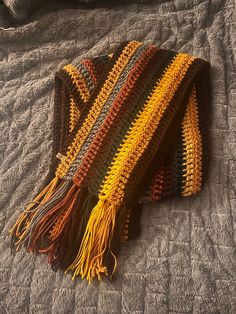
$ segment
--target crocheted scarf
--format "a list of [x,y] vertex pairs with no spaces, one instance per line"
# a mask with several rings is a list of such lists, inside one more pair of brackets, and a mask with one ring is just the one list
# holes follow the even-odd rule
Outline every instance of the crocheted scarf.
[[157,46],[137,41],[128,41],[119,45],[112,53],[85,59],[76,64],[68,64],[55,73],[55,96],[54,101],[55,111],[53,161],[51,172],[44,189],[25,208],[10,231],[12,236],[12,246],[17,250],[22,246],[26,247],[27,251],[46,254],[53,269],[71,270],[74,279],[77,275],[90,281],[95,277],[101,280],[104,274],[111,279],[116,271],[119,251],[123,242],[138,237],[141,231],[141,204],[176,195],[189,196],[201,190],[206,174],[207,160],[206,147],[206,127],[208,100],[209,63],[201,59],[188,54],[162,49]]

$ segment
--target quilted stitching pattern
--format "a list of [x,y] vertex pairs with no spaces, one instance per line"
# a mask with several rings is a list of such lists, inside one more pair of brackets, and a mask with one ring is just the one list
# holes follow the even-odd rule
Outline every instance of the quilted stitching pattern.
[[[235,97],[236,90],[235,69],[235,4],[233,0],[192,0],[175,0],[143,5],[135,4],[117,5],[110,9],[98,8],[90,11],[82,9],[64,10],[46,13],[28,24],[6,31],[0,29],[0,86],[1,134],[0,155],[1,163],[0,260],[0,313],[89,313],[153,314],[158,313],[236,313],[236,250],[235,243],[236,197],[235,136],[236,120]],[[72,282],[71,277],[60,272],[54,273],[43,258],[20,252],[11,256],[8,231],[24,206],[40,189],[48,172],[52,145],[53,76],[56,69],[83,56],[93,56],[110,51],[120,42],[133,39],[151,42],[163,47],[193,54],[211,62],[212,90],[211,122],[212,156],[208,181],[202,192],[190,198],[165,200],[144,207],[141,238],[125,243],[119,258],[119,267],[116,281],[94,282],[91,287],[79,279]]]

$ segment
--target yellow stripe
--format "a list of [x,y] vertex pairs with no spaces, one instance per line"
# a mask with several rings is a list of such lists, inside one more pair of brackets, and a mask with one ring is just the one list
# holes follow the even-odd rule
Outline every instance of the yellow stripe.
[[147,147],[156,129],[161,118],[169,104],[191,63],[194,61],[195,57],[184,54],[178,54],[166,69],[163,75],[156,85],[152,93],[149,97],[143,108],[139,113],[136,119],[126,137],[123,143],[117,152],[116,157],[107,176],[106,177],[101,189],[100,198],[106,198],[113,204],[119,204],[123,201],[125,185],[133,169]]
[[187,196],[196,193],[200,190],[201,186],[202,170],[202,147],[201,136],[199,128],[198,115],[198,109],[196,97],[196,90],[194,86],[189,101],[183,121],[182,126],[182,133],[184,144],[184,166],[186,173],[182,176],[185,178],[183,184],[183,190],[182,195]]
[[68,64],[63,68],[70,76],[74,85],[78,88],[77,89],[79,92],[83,101],[86,102],[88,101],[89,95],[89,91],[87,87],[86,83],[83,77],[79,71],[79,70],[75,68],[72,64]]
[[136,41],[132,41],[126,46],[110,72],[106,81],[103,86],[92,107],[88,114],[88,115],[84,123],[78,132],[73,142],[68,149],[66,158],[63,159],[59,165],[56,172],[56,176],[62,178],[67,172],[71,164],[74,160],[77,152],[78,152],[91,129],[99,114],[105,102],[106,102],[116,83],[119,78],[120,74],[126,66],[134,53],[143,43]]
[[74,128],[77,123],[79,118],[80,112],[78,108],[75,103],[73,98],[71,94],[70,97],[70,115],[69,130],[70,134],[72,132]]

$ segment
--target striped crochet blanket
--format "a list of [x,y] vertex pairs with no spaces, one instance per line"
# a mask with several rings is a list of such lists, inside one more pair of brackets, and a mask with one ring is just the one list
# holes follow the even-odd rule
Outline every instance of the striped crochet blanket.
[[103,273],[111,279],[117,267],[117,256],[122,243],[139,235],[142,203],[176,195],[188,196],[200,191],[207,172],[207,132],[204,121],[207,117],[209,82],[209,63],[192,55],[162,49],[156,46],[136,41],[129,41],[121,44],[111,53],[89,59],[85,59],[77,64],[68,64],[55,74],[55,95],[54,156],[51,172],[53,176],[49,178],[46,186],[23,211],[12,228],[12,248],[26,247],[27,251],[46,254],[53,269],[61,268],[66,271],[72,271],[73,278],[79,275],[90,283],[95,276],[100,280]]

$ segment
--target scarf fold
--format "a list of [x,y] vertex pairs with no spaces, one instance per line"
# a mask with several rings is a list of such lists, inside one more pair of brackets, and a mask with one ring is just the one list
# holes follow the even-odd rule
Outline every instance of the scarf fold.
[[117,258],[122,242],[138,237],[141,231],[140,225],[142,204],[175,195],[188,196],[200,191],[205,180],[208,162],[207,151],[207,119],[209,84],[209,63],[201,59],[188,54],[162,49],[156,46],[137,41],[129,41],[121,44],[110,54],[84,59],[77,64],[69,64],[57,71],[55,77],[53,162],[51,169],[51,174],[46,186],[23,211],[10,231],[12,238],[12,247],[18,250],[22,245],[30,252],[46,254],[53,269],[61,268],[66,271],[72,271],[73,280],[77,275],[91,283],[94,276],[101,280],[103,273],[111,279],[117,268]]

